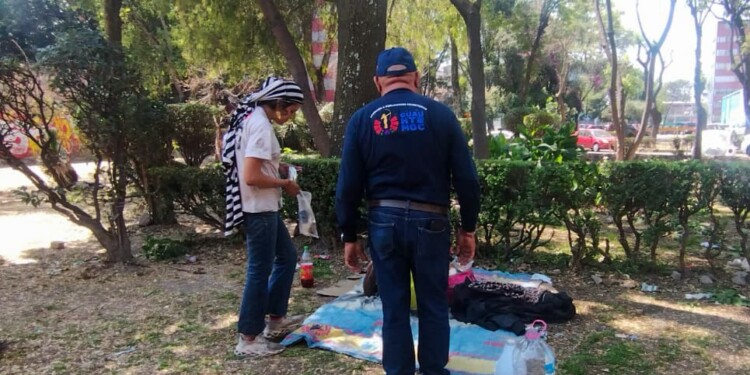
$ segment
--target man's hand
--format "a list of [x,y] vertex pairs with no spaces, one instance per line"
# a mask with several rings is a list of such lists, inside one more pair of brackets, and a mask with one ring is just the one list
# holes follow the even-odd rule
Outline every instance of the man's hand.
[[467,263],[474,258],[475,254],[476,242],[474,232],[466,232],[461,229],[458,229],[456,239],[456,255],[457,255],[459,264],[463,265]]
[[283,180],[285,181],[283,187],[284,192],[289,195],[293,197],[297,196],[301,190],[299,185],[294,181],[290,180]]
[[353,272],[358,274],[361,273],[361,261],[367,261],[368,259],[362,248],[361,244],[357,241],[353,242],[346,242],[344,246],[344,260],[347,267]]

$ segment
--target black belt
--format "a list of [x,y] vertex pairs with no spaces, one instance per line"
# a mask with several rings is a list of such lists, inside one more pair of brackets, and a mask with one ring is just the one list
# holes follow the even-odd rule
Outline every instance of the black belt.
[[385,199],[380,200],[371,200],[367,203],[369,207],[385,207],[416,210],[444,215],[447,215],[449,210],[448,207],[432,204],[409,201]]

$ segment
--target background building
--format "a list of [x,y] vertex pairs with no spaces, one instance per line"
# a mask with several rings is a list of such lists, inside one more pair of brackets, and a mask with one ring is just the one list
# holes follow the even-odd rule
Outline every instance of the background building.
[[731,70],[731,65],[730,48],[734,47],[735,55],[739,53],[738,43],[732,43],[732,32],[730,24],[724,21],[719,21],[717,25],[716,50],[715,56],[713,88],[711,95],[711,105],[709,122],[717,123],[722,121],[722,99],[726,96],[742,89],[742,85],[738,80],[736,76]]

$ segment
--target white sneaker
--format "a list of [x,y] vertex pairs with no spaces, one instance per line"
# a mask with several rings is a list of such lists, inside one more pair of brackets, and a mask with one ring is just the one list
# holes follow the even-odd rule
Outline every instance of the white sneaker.
[[290,315],[277,320],[266,319],[266,326],[262,335],[269,339],[275,339],[287,334],[295,329],[303,322],[305,317],[302,315]]
[[259,335],[252,341],[247,341],[243,339],[242,335],[239,335],[238,343],[234,351],[235,355],[239,356],[262,357],[279,354],[285,350],[284,346],[280,344],[268,341],[263,335]]

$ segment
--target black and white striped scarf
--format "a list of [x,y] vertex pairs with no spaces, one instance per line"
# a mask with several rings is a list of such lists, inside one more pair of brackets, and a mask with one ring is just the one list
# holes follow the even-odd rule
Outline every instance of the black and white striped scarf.
[[239,175],[237,164],[236,146],[241,142],[242,124],[247,117],[253,112],[259,103],[280,99],[285,102],[301,104],[303,100],[303,93],[299,86],[293,81],[275,77],[269,77],[264,82],[259,90],[248,95],[242,99],[230,117],[229,129],[223,138],[222,157],[222,166],[225,177],[226,191],[225,195],[226,201],[225,236],[231,235],[243,222],[243,215],[241,199]]

